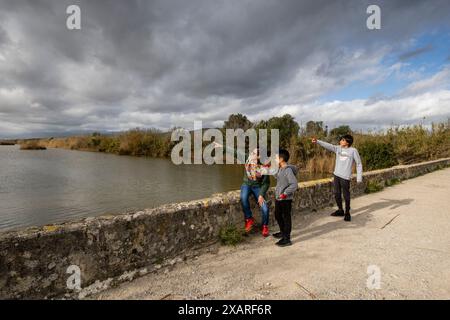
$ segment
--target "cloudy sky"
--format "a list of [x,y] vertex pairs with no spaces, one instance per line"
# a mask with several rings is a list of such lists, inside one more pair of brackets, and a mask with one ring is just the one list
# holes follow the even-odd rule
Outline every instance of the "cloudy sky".
[[[394,125],[447,120],[450,115],[450,0],[435,1],[283,0],[173,0],[151,1],[93,0],[89,1],[65,0],[0,0],[0,137],[42,136],[87,131],[117,131],[137,127],[154,127],[165,129],[175,126],[193,127],[193,120],[202,120],[205,126],[220,126],[230,113],[244,113],[253,121],[287,113],[292,114],[300,124],[310,120],[322,120],[331,127],[342,124],[366,130]],[[381,6],[381,30],[368,30],[366,26],[366,8],[370,3]],[[75,3],[81,7],[81,30],[67,30],[66,25],[66,7]]]

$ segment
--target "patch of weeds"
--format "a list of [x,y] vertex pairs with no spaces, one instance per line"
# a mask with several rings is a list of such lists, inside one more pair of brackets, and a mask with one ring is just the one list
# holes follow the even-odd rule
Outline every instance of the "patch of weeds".
[[437,168],[437,170],[442,170],[448,168],[450,168],[450,165],[448,164],[439,164]]
[[154,264],[160,265],[164,262],[164,258],[159,256],[155,259]]
[[242,230],[236,226],[231,224],[224,227],[220,229],[219,236],[220,240],[223,245],[230,245],[235,246],[243,241],[243,230]]
[[365,193],[370,194],[368,193],[373,193],[378,192],[384,189],[384,185],[376,181],[369,181],[366,187],[365,192]]
[[425,172],[421,172],[423,171],[419,172],[418,172],[416,176],[417,177],[419,177],[425,175]]
[[396,178],[391,178],[393,179],[389,179],[385,181],[385,186],[389,187],[400,183],[401,181],[400,179]]
[[412,174],[409,178],[409,179],[413,179],[421,176],[425,174],[421,172],[416,172]]

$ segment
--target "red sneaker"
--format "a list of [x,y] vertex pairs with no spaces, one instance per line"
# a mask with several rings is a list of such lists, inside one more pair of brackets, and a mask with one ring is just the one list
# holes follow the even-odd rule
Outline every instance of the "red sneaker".
[[255,222],[255,219],[253,218],[249,218],[245,220],[245,232],[247,232],[247,233],[251,231]]
[[262,236],[265,237],[269,236],[269,229],[267,225],[263,225],[262,230]]

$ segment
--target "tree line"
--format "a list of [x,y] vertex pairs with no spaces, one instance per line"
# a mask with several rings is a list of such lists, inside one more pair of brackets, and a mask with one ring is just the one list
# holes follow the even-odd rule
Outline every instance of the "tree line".
[[[450,157],[450,122],[433,124],[430,129],[422,125],[400,126],[394,126],[387,130],[376,132],[359,132],[352,130],[350,126],[344,125],[329,129],[322,121],[307,121],[303,127],[289,114],[255,122],[250,121],[245,114],[232,114],[225,120],[221,129],[267,129],[270,133],[270,129],[279,129],[280,146],[289,150],[293,162],[302,168],[314,173],[322,173],[331,172],[334,164],[333,156],[310,143],[311,136],[333,143],[337,143],[340,136],[348,133],[353,135],[355,139],[355,145],[358,149],[362,158],[366,170],[371,170],[385,168],[400,164],[406,164],[444,157]],[[89,135],[64,138],[39,139],[39,144],[46,147],[62,148],[112,153],[122,155],[143,156],[169,158],[171,150],[175,143],[171,141],[171,131],[165,132],[155,129],[143,129],[138,128],[115,134],[106,134],[95,132]]]

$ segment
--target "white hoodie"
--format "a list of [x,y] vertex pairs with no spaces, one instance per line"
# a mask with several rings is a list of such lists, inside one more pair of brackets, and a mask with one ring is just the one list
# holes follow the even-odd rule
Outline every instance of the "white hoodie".
[[344,148],[340,146],[333,145],[323,141],[317,139],[317,143],[326,149],[335,153],[336,153],[335,167],[334,174],[335,175],[344,179],[351,180],[353,160],[356,164],[357,174],[357,182],[362,182],[362,174],[363,170],[361,161],[360,156],[356,148],[350,147]]

